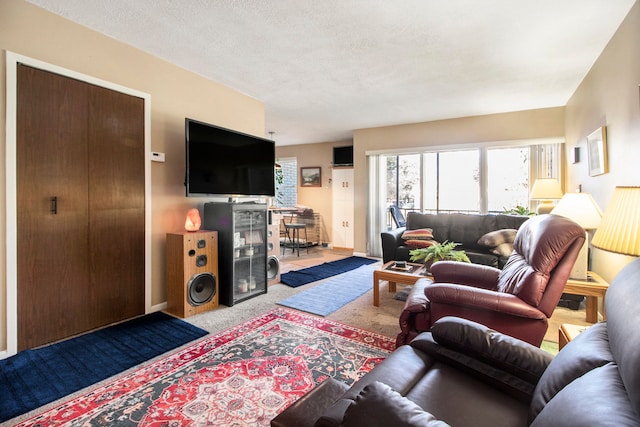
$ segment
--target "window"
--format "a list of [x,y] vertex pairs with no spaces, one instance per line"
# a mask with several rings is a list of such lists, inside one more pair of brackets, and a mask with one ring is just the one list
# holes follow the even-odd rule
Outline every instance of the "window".
[[387,205],[398,205],[403,212],[414,210],[439,212],[444,211],[479,211],[479,150],[456,151],[416,154],[387,156],[386,160],[387,168]]
[[275,176],[275,191],[276,195],[275,200],[275,205],[279,207],[291,207],[297,205],[297,161],[294,157],[289,159],[279,159],[276,161]]
[[487,152],[488,198],[488,212],[502,212],[518,207],[516,206],[528,207],[529,203],[529,147],[518,147],[514,148],[489,149]]
[[[371,156],[381,158],[383,167],[386,166],[386,207],[396,204],[404,215],[413,210],[424,212],[460,212],[499,213],[520,207],[531,208],[529,197],[530,184],[538,177],[560,177],[562,160],[563,144],[536,145],[492,148],[484,147],[469,149],[436,151],[420,153]],[[389,218],[383,226],[388,228],[393,226]]]
[[437,211],[449,211],[480,212],[480,207],[479,202],[480,198],[479,175],[479,150],[474,150],[454,151],[437,153],[439,158],[437,194],[438,194],[438,202]]
[[419,154],[392,156],[387,157],[387,199],[389,205],[395,204],[402,209],[408,210],[419,209],[421,197],[420,158]]

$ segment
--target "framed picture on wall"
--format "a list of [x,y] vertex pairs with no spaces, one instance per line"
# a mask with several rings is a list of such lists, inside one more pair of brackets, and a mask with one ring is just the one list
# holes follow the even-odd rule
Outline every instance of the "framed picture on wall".
[[600,175],[608,172],[607,146],[606,133],[606,126],[603,126],[587,136],[587,144],[588,158],[589,176],[595,176]]
[[300,167],[301,177],[301,187],[321,187],[321,167]]

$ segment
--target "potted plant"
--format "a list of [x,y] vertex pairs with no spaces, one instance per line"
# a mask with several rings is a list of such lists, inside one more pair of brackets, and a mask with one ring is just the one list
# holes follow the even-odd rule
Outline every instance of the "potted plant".
[[471,263],[464,250],[455,250],[455,247],[459,246],[459,243],[445,241],[442,243],[435,243],[434,245],[424,248],[413,249],[409,252],[411,261],[424,263],[428,271],[432,264],[438,261],[448,260]]
[[530,211],[527,206],[517,205],[515,207],[510,209],[504,208],[504,213],[507,214],[518,215],[527,216],[531,216],[535,215],[535,212]]

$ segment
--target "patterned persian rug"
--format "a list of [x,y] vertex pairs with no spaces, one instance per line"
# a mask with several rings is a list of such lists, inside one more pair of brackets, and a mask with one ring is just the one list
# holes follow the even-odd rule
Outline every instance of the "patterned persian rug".
[[206,425],[211,426],[268,426],[271,419],[312,388],[330,377],[351,384],[368,372],[394,350],[394,339],[286,308],[277,308],[267,313],[215,336],[209,336],[167,356],[60,403],[22,422],[18,426],[160,426]]

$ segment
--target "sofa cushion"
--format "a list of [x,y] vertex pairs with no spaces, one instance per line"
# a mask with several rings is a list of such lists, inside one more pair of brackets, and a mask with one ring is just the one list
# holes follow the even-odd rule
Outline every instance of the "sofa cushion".
[[552,359],[551,355],[521,340],[505,335],[476,322],[456,317],[447,316],[436,321],[431,328],[431,332],[435,341],[442,346],[462,353],[471,358],[482,361],[493,367],[509,373],[532,384],[536,384]]
[[619,427],[640,426],[637,415],[633,409],[623,383],[620,377],[618,368],[615,363],[610,363],[602,367],[591,370],[569,384],[564,388],[551,400],[547,404],[531,423],[531,427],[578,426],[611,426]]
[[409,212],[407,215],[407,230],[411,230],[425,228],[429,228],[433,230],[433,237],[435,240],[443,242],[450,239],[448,238],[451,225],[451,215],[425,214],[417,212]]
[[530,417],[534,418],[555,396],[569,384],[593,369],[603,366],[614,360],[610,350],[607,333],[607,323],[598,323],[588,328],[569,343],[555,356],[543,374],[535,390],[531,405]]
[[478,244],[485,247],[494,248],[504,243],[513,243],[517,233],[517,229],[500,229],[485,234],[478,239]]
[[341,426],[349,427],[396,426],[412,426],[447,427],[446,423],[436,420],[433,415],[423,410],[419,405],[404,397],[384,383],[376,381],[366,386],[347,409]]

